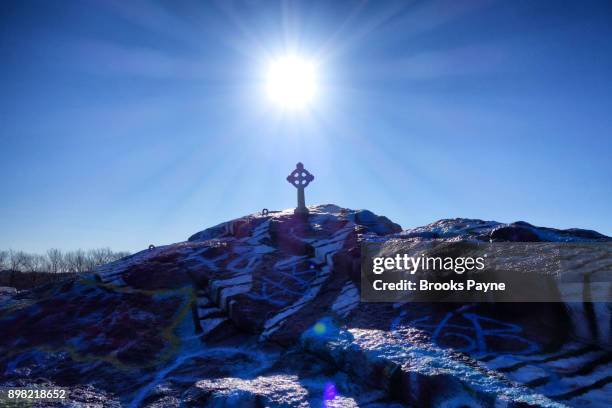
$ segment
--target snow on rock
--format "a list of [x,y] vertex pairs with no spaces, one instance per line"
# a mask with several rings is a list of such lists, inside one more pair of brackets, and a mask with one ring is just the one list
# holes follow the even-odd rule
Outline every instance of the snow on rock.
[[505,224],[494,221],[486,221],[475,219],[455,218],[457,219],[443,219],[430,224],[401,232],[398,236],[408,238],[418,237],[423,238],[448,238],[476,239],[484,241],[525,242],[608,242],[612,239],[594,231],[574,228],[563,230],[534,226],[526,222],[521,221]]
[[308,391],[301,385],[297,376],[277,375],[258,377],[254,379],[224,378],[198,381],[188,393],[186,404],[193,406],[198,406],[205,401],[209,406],[222,407],[241,407],[258,406],[272,406],[286,408],[292,407],[305,408],[309,407],[308,398]]
[[353,309],[357,307],[360,299],[359,295],[359,291],[356,285],[352,282],[347,282],[332,305],[331,309],[335,312],[342,317],[346,317]]
[[16,288],[12,287],[8,287],[0,286],[0,305],[4,304],[8,304],[8,302],[12,300],[19,292]]
[[329,204],[309,207],[309,216],[295,216],[291,210],[248,215],[193,234],[187,241],[146,250],[104,266],[82,278],[21,292],[3,291],[0,307],[0,385],[18,386],[45,383],[66,386],[83,396],[74,406],[87,406],[87,398],[100,406],[155,407],[177,406],[232,407],[237,406],[312,407],[485,406],[604,407],[612,397],[610,304],[492,304],[360,303],[360,253],[363,240],[473,240],[485,242],[607,242],[611,239],[593,231],[544,229],[522,222],[508,224],[470,219],[443,220],[404,232],[397,224],[368,210],[352,210]]
[[302,340],[305,348],[321,356],[332,360],[346,371],[363,378],[370,384],[387,390],[405,403],[423,406],[434,406],[450,404],[460,406],[496,406],[500,403],[510,407],[514,406],[531,405],[546,407],[560,407],[564,406],[535,392],[507,381],[504,377],[494,372],[478,366],[468,359],[462,358],[429,342],[423,341],[417,332],[409,341],[405,341],[412,335],[408,331],[399,336],[397,332],[355,328],[347,330],[336,328],[330,320],[320,322],[327,327],[324,332],[312,329],[304,333]]

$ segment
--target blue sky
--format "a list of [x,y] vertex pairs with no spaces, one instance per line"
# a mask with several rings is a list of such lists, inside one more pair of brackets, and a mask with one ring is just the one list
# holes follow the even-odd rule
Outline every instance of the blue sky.
[[[407,228],[450,217],[468,217],[507,222],[523,220],[542,226],[589,228],[612,236],[612,159],[612,8],[604,2],[488,1],[458,2],[268,2],[250,1],[218,2],[26,1],[0,3],[0,173],[2,177],[0,207],[0,247],[42,252],[51,246],[65,249],[101,247],[135,251],[148,246],[180,241],[208,226],[266,208],[281,209],[295,206],[295,189],[284,180],[299,160],[317,177],[306,191],[306,203],[332,203],[351,208],[366,208],[387,216]],[[285,113],[267,101],[264,82],[266,61],[289,50],[314,59],[319,66],[319,92],[309,111]]]

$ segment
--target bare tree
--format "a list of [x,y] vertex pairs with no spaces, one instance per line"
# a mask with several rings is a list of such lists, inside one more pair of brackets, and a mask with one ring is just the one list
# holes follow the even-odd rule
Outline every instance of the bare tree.
[[15,272],[35,272],[58,273],[66,272],[77,273],[92,271],[98,266],[111,262],[129,255],[129,252],[114,252],[109,248],[102,248],[85,251],[80,249],[63,253],[60,249],[52,248],[47,251],[45,255],[34,254],[30,254],[23,251],[6,250],[0,251],[0,270],[6,269]]
[[56,248],[52,248],[47,251],[46,255],[48,260],[49,266],[49,272],[56,273],[63,272],[64,264],[64,257],[62,251]]
[[10,248],[8,257],[9,257],[8,261],[8,265],[10,270],[10,277],[9,286],[12,286],[15,281],[16,274],[24,268],[27,262],[27,255],[22,251],[15,251]]
[[91,271],[96,267],[107,263],[113,261],[113,253],[110,248],[100,248],[96,249],[88,250],[87,255],[89,259],[90,267]]
[[30,254],[23,252],[21,264],[19,270],[22,272],[31,272],[34,267],[34,256]]
[[0,271],[3,270],[7,269],[8,265],[9,252],[5,250],[0,250]]
[[78,250],[67,252],[65,258],[68,265],[69,272],[80,273],[87,271],[87,261],[85,252],[81,249]]
[[24,271],[29,261],[28,256],[25,252],[21,251],[15,251],[11,249],[9,252],[9,257],[8,266],[11,271]]
[[115,261],[128,256],[132,254],[131,253],[127,251],[121,251],[117,252],[113,252],[111,255],[111,258],[109,262]]
[[67,251],[64,256],[64,260],[66,269],[66,272],[75,273],[76,271],[76,263],[75,256],[73,251]]
[[29,255],[28,270],[30,272],[36,272],[40,273],[49,271],[49,264],[47,259],[45,256],[37,254]]

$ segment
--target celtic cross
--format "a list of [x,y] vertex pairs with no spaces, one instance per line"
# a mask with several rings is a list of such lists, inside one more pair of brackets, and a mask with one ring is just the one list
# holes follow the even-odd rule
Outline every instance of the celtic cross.
[[308,186],[310,182],[314,180],[314,176],[308,171],[304,167],[302,163],[297,163],[296,169],[291,172],[287,177],[287,181],[297,188],[298,192],[297,207],[294,211],[295,214],[308,214],[308,210],[305,204],[304,189]]

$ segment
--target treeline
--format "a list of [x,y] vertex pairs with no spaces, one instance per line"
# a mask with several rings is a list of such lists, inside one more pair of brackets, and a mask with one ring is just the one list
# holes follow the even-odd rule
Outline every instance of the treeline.
[[35,254],[12,250],[0,250],[0,271],[44,273],[81,273],[91,271],[97,266],[111,262],[131,254],[125,251],[115,252],[108,248],[85,250],[80,249],[71,251],[62,251],[58,249],[50,249],[44,254]]

